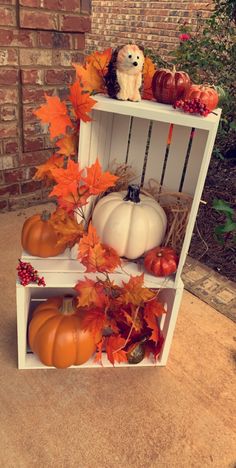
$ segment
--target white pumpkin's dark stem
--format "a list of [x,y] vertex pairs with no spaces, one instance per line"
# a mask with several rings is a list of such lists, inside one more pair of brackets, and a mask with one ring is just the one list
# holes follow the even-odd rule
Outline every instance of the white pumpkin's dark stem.
[[41,220],[44,221],[48,221],[51,217],[51,213],[49,211],[45,210],[44,210],[41,215]]
[[128,190],[126,195],[124,199],[124,201],[131,201],[135,203],[139,203],[140,201],[140,196],[139,198],[140,192],[140,186],[135,184],[131,184],[128,186]]
[[70,295],[67,295],[63,297],[63,299],[61,307],[60,306],[59,310],[62,315],[71,315],[75,313],[74,296]]

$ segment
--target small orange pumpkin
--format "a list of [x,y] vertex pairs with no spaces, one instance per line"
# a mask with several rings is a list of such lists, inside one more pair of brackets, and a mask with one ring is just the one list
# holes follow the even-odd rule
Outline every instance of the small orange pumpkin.
[[187,99],[200,99],[202,103],[206,104],[207,108],[211,111],[215,109],[217,107],[219,99],[219,95],[214,87],[206,86],[202,85],[192,84],[188,90],[186,92],[184,98]]
[[51,213],[45,210],[42,214],[37,214],[32,216],[25,221],[22,230],[21,239],[21,243],[24,250],[31,255],[47,258],[45,257],[56,256],[65,251],[65,245],[57,245],[58,238],[58,234],[54,231],[52,224],[50,222]]
[[34,310],[32,318],[29,325],[29,344],[31,349],[39,358],[42,363],[47,366],[53,366],[57,368],[66,368],[72,365],[80,365],[86,362],[94,353],[96,349],[96,345],[101,339],[101,335],[97,334],[95,338],[91,331],[83,329],[83,321],[85,313],[79,310],[74,307],[74,301],[72,296],[67,296],[63,297],[53,297],[42,303]]

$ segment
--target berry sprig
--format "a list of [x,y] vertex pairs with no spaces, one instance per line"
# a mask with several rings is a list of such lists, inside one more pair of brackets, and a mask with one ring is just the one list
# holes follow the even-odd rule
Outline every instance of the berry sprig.
[[205,103],[204,103],[198,98],[192,98],[194,99],[189,99],[177,100],[173,105],[174,108],[180,109],[184,111],[185,112],[193,114],[199,114],[202,116],[206,117],[210,112]]
[[37,283],[39,287],[40,286],[46,286],[45,282],[44,277],[39,277],[37,269],[36,271],[31,264],[27,262],[22,262],[19,258],[19,264],[17,267],[18,277],[20,281],[20,284],[24,286],[28,285],[30,283]]

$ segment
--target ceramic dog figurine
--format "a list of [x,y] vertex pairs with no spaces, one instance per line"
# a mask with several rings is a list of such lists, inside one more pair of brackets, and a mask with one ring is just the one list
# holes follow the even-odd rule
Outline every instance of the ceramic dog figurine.
[[144,62],[144,55],[142,50],[136,45],[129,44],[118,48],[113,51],[111,59],[108,66],[108,71],[105,78],[108,95],[113,98],[121,100],[140,101],[141,99],[140,89],[142,84],[142,73]]

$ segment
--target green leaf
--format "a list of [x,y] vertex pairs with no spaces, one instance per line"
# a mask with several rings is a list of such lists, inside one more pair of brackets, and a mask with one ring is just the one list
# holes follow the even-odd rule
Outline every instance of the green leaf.
[[226,214],[234,215],[234,210],[232,209],[228,203],[221,199],[214,199],[213,201],[213,205],[212,205],[215,210],[223,212]]

